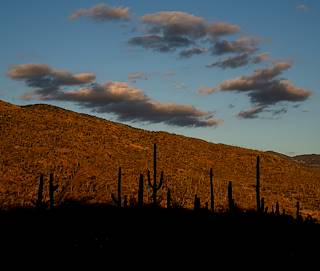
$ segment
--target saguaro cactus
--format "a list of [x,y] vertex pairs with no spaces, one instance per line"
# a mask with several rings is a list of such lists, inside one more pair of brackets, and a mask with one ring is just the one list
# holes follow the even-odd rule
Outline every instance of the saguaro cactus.
[[171,208],[171,192],[170,188],[168,188],[167,193],[167,207],[168,209]]
[[143,206],[143,202],[144,188],[144,181],[143,174],[140,174],[139,183],[138,198],[138,207],[142,207]]
[[276,203],[276,209],[275,214],[279,216],[280,214],[280,207],[278,201]]
[[41,174],[40,177],[39,182],[38,195],[36,203],[36,208],[40,209],[41,208],[43,207],[43,195],[44,179],[43,174]]
[[261,213],[265,213],[265,206],[264,197],[262,197],[261,200],[261,206],[260,207]]
[[229,211],[233,211],[234,207],[234,202],[232,188],[232,181],[229,181],[228,186],[228,197]]
[[54,185],[54,174],[52,173],[50,173],[49,182],[49,189],[50,205],[50,209],[53,209],[54,207],[54,193],[58,188],[59,186],[58,185]]
[[153,155],[154,163],[154,172],[153,185],[151,182],[150,170],[148,170],[148,183],[151,188],[152,188],[153,194],[152,192],[153,204],[156,205],[157,205],[157,191],[162,187],[163,183],[163,171],[161,171],[160,181],[158,185],[157,182],[157,177],[156,170],[157,164],[156,165],[157,156],[156,158],[157,147],[155,143],[154,146],[154,151]]
[[299,201],[297,201],[296,206],[296,219],[299,220],[300,218],[300,205]]
[[214,212],[214,194],[213,179],[213,171],[211,167],[210,169],[210,197],[211,211]]
[[117,199],[113,193],[111,195],[113,200],[117,205],[120,209],[121,205],[121,167],[119,167],[118,174],[118,194]]
[[260,204],[260,158],[261,157],[257,156],[256,163],[256,200],[257,208],[257,212],[260,212],[261,211]]
[[196,210],[200,209],[201,205],[200,198],[196,195],[198,194],[195,194],[194,201],[194,210]]

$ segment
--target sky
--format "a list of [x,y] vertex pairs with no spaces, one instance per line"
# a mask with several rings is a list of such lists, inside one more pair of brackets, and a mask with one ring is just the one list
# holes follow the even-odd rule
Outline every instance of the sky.
[[123,123],[139,128],[155,131],[160,130],[202,139],[207,141],[261,150],[271,150],[289,155],[320,153],[320,127],[318,119],[320,115],[320,78],[319,74],[320,60],[320,1],[276,0],[265,1],[163,0],[159,1],[141,0],[111,0],[105,1],[83,0],[54,1],[32,0],[1,0],[0,7],[0,99],[17,105],[45,103]]

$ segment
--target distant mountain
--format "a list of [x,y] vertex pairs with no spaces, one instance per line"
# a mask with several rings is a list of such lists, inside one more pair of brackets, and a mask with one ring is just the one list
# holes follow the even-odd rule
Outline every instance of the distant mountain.
[[291,157],[284,154],[273,151],[267,151],[265,152],[273,155],[276,155],[283,158],[288,159],[292,158]]
[[[41,104],[25,106],[16,106],[0,101],[0,205],[4,208],[15,206],[33,206],[37,196],[39,176],[44,173],[46,192],[49,173],[54,173],[55,181],[59,186],[56,196],[56,200],[74,199],[91,202],[111,202],[111,193],[116,193],[118,168],[122,166],[123,195],[135,202],[137,195],[139,174],[143,173],[146,180],[148,166],[152,172],[153,142],[158,144],[158,182],[162,169],[164,173],[164,187],[158,192],[161,203],[165,204],[167,187],[171,189],[173,199],[179,205],[192,208],[195,193],[200,197],[202,206],[209,201],[210,190],[209,183],[209,169],[213,167],[216,210],[225,209],[227,205],[227,183],[233,181],[234,199],[238,206],[244,208],[255,208],[255,191],[256,155],[261,156],[261,196],[265,198],[265,203],[271,211],[277,200],[288,213],[294,214],[296,201],[300,201],[303,215],[310,214],[320,219],[320,168],[308,166],[282,155],[220,144],[209,143],[203,140],[162,132],[151,132],[87,115],[77,113],[53,106]],[[150,201],[151,193],[145,185],[145,201]],[[48,199],[47,191],[44,198]]]
[[273,151],[266,151],[266,153],[267,153],[279,156],[286,159],[291,159],[300,163],[302,163],[309,166],[320,166],[320,155],[318,154],[306,154],[294,156],[289,156]]
[[320,155],[318,154],[307,154],[303,155],[298,155],[293,157],[294,160],[305,163],[306,164],[312,166],[320,166]]

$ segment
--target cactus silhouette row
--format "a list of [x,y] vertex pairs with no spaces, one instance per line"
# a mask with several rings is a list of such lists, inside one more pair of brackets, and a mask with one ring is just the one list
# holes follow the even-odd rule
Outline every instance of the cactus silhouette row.
[[[163,187],[164,181],[164,174],[161,170],[159,182],[157,182],[157,145],[154,143],[153,154],[153,183],[151,180],[151,173],[148,168],[147,175],[148,185],[152,192],[152,206],[158,206],[159,204],[157,196],[157,192]],[[256,162],[256,211],[261,214],[265,214],[268,213],[268,207],[265,207],[264,197],[260,198],[260,157],[257,155]],[[128,199],[126,195],[122,198],[122,170],[119,166],[118,174],[117,191],[117,195],[112,193],[111,196],[112,200],[117,207],[128,207]],[[36,208],[43,209],[46,205],[44,202],[44,177],[41,173],[39,181],[38,194],[36,202]],[[54,184],[54,174],[50,172],[49,179],[49,208],[54,209],[54,193],[58,190],[59,186]],[[232,181],[229,181],[227,186],[228,206],[229,212],[233,212],[237,210],[237,205],[233,197],[233,192]],[[140,209],[144,204],[144,175],[140,172],[138,187],[138,198],[137,205]],[[213,170],[211,167],[209,172],[210,188],[210,209],[213,213],[215,204],[214,199],[214,177]],[[170,188],[168,188],[166,196],[167,208],[175,207],[174,204]],[[195,193],[194,200],[194,210],[198,210],[201,209],[201,200]],[[300,211],[300,203],[296,202],[296,219],[301,221],[302,217]],[[280,215],[280,207],[277,201],[274,209],[272,205],[271,214]],[[130,198],[130,206],[134,206],[136,204]],[[206,202],[205,209],[208,209],[208,202]],[[284,208],[282,214],[285,215],[285,211]]]

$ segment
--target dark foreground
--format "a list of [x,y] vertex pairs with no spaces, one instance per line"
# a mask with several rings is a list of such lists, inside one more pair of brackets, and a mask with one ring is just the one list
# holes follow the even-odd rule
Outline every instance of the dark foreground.
[[[21,255],[30,253],[36,257],[40,257],[41,253],[48,255],[54,260],[62,256],[73,255],[91,255],[102,257],[106,262],[122,258],[124,263],[128,257],[137,259],[143,262],[145,257],[149,261],[161,263],[176,261],[211,262],[239,263],[257,261],[261,263],[280,262],[294,263],[300,261],[317,262],[320,255],[320,225],[309,221],[298,221],[289,216],[259,215],[253,212],[243,212],[219,214],[213,215],[205,210],[194,211],[179,209],[165,209],[146,207],[141,209],[135,208],[124,208],[120,209],[110,206],[93,206],[69,205],[50,211],[37,211],[33,209],[18,209],[0,213],[0,251],[12,255]],[[79,256],[78,261],[84,260]]]

